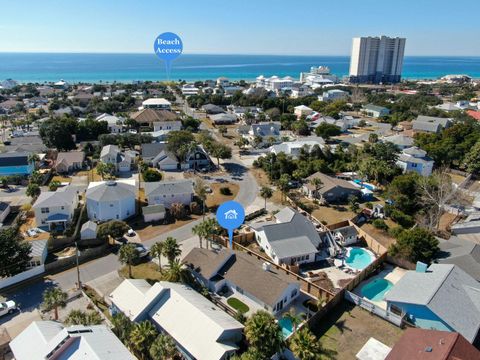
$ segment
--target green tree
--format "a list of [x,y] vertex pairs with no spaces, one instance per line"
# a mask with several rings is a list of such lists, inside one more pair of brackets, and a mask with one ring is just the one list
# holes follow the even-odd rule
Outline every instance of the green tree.
[[191,132],[183,130],[178,131],[171,131],[167,136],[167,150],[171,152],[176,158],[179,163],[183,163],[188,152],[188,146],[194,142],[194,137]]
[[174,261],[169,262],[168,268],[166,272],[163,277],[163,280],[166,281],[171,282],[175,282],[188,283],[190,279],[189,276],[189,270],[177,259],[172,260]]
[[310,129],[307,122],[303,119],[300,119],[292,124],[292,127],[296,134],[297,134],[301,136],[308,136],[310,133]]
[[245,148],[245,147],[249,145],[249,140],[246,138],[242,137],[235,143],[236,147],[237,145],[242,152]]
[[465,158],[465,166],[467,171],[474,174],[479,174],[480,172],[480,141],[478,141],[475,144],[466,155]]
[[133,264],[137,261],[138,261],[140,255],[134,244],[130,243],[128,243],[121,246],[118,254],[119,260],[122,264],[126,264],[128,267],[129,278],[132,278],[132,270],[131,268]]
[[270,199],[273,195],[273,191],[270,187],[266,186],[263,186],[260,190],[260,195],[263,199],[264,197],[264,209],[266,210],[267,203],[267,199]]
[[51,287],[44,291],[43,296],[42,308],[46,311],[54,311],[54,319],[58,321],[58,308],[65,308],[68,295],[58,287]]
[[124,221],[116,220],[112,220],[107,222],[106,222],[99,225],[97,231],[97,238],[107,242],[109,236],[116,240],[121,239],[130,228]]
[[348,197],[349,204],[349,208],[353,213],[357,213],[358,212],[360,208],[357,196],[352,196],[352,195]]
[[287,312],[285,312],[282,317],[288,319],[291,323],[293,327],[293,332],[295,333],[297,329],[298,325],[300,325],[302,322],[302,317],[298,314],[296,312],[294,308],[292,308]]
[[39,196],[41,192],[40,186],[38,184],[34,183],[29,183],[26,190],[26,195],[31,197],[33,198]]
[[297,359],[302,360],[318,360],[322,359],[321,355],[323,350],[318,340],[313,333],[309,330],[307,326],[305,326],[298,331],[294,333],[290,339],[290,348]]
[[341,134],[341,130],[338,126],[324,122],[319,125],[315,130],[315,134],[320,137],[325,138],[323,139],[327,140],[331,137],[340,135]]
[[223,136],[221,137],[225,137],[226,133],[227,135],[228,130],[226,126],[219,126],[218,129],[219,133]]
[[290,188],[290,184],[291,178],[288,174],[282,174],[278,182],[279,187],[282,193],[283,200],[285,200],[288,192]]
[[75,325],[85,325],[83,326],[92,325],[98,325],[102,323],[103,319],[98,312],[94,311],[85,312],[81,310],[76,310],[74,309],[70,311],[65,320],[64,323],[70,326]]
[[178,357],[178,351],[175,343],[173,339],[167,334],[162,333],[155,338],[149,349],[149,353],[152,359],[161,359],[170,360]]
[[182,254],[180,247],[181,246],[175,238],[171,237],[167,237],[163,244],[163,252],[164,256],[165,256],[170,264],[178,257]]
[[202,214],[204,220],[205,218],[205,203],[207,196],[207,190],[205,182],[202,178],[198,178],[195,182],[194,190],[197,197],[201,200],[202,204]]
[[150,251],[151,256],[156,257],[157,257],[158,261],[158,270],[161,271],[162,269],[161,262],[161,258],[163,254],[164,243],[160,241],[157,242],[151,246]]
[[309,180],[310,184],[314,187],[314,196],[318,198],[320,194],[319,195],[319,191],[324,185],[322,181],[319,177],[314,177]]
[[210,154],[216,158],[218,167],[220,166],[220,159],[224,160],[225,159],[229,159],[232,157],[232,153],[231,148],[223,144],[216,142],[210,149]]
[[60,181],[54,180],[50,182],[49,186],[49,190],[52,191],[56,191],[61,185]]
[[40,135],[44,144],[49,148],[55,148],[61,151],[67,151],[75,149],[75,143],[72,135],[77,133],[77,120],[66,116],[59,119],[50,119],[42,123],[39,130]]
[[149,351],[151,345],[159,334],[153,324],[147,320],[141,322],[134,324],[133,328],[130,334],[130,344],[136,355],[138,357],[142,360],[148,359],[150,354]]
[[112,178],[114,175],[116,171],[115,166],[114,164],[110,163],[99,162],[96,167],[96,170],[98,174],[102,177],[102,180],[108,177],[108,178]]
[[118,338],[126,345],[129,346],[130,342],[130,334],[132,330],[134,325],[132,321],[123,313],[120,312],[114,315],[113,315],[111,320],[113,327],[113,331]]
[[8,277],[13,276],[26,270],[29,262],[31,259],[31,244],[23,240],[15,227],[12,227],[0,230],[0,277]]
[[157,170],[149,168],[143,172],[142,173],[143,180],[146,182],[156,182],[161,180],[162,178],[162,177],[161,173]]
[[250,317],[246,322],[244,332],[247,340],[251,347],[257,350],[261,357],[260,359],[268,359],[283,347],[283,335],[280,327],[273,316],[269,313],[263,310],[259,310]]
[[432,233],[425,229],[419,227],[407,230],[404,230],[398,235],[396,243],[390,246],[389,250],[390,256],[398,256],[414,263],[420,261],[429,264],[439,250],[439,242]]

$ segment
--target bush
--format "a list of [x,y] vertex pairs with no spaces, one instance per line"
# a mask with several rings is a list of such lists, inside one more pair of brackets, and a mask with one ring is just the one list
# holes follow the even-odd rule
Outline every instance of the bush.
[[389,214],[392,219],[396,222],[403,227],[408,228],[413,226],[414,225],[414,221],[412,216],[406,214],[398,210],[394,209],[392,209],[390,214]]
[[145,182],[153,182],[160,181],[162,178],[162,176],[160,172],[154,169],[148,168],[147,170],[142,173],[143,178]]
[[375,228],[386,231],[390,228],[388,226],[383,219],[376,219],[374,220],[373,220],[372,224]]
[[229,187],[221,187],[220,189],[220,193],[223,195],[227,196],[231,196],[232,194],[232,192]]
[[391,228],[388,231],[389,235],[395,238],[397,238],[404,229],[402,226],[399,226]]

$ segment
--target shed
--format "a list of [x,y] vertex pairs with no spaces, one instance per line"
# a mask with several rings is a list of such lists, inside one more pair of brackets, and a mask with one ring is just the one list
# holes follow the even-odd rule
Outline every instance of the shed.
[[82,225],[80,233],[81,240],[94,239],[96,238],[97,232],[97,226],[98,226],[95,222],[91,221],[88,221]]

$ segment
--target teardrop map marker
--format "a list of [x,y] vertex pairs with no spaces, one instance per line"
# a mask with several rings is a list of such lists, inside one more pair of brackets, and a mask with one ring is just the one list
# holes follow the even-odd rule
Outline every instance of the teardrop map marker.
[[167,79],[169,80],[171,71],[172,61],[181,55],[183,50],[183,45],[182,41],[179,36],[170,32],[166,32],[159,35],[155,40],[154,45],[154,49],[155,53],[159,58],[165,62],[166,71]]
[[232,249],[233,237],[233,233],[234,229],[238,228],[243,224],[245,217],[245,212],[243,206],[239,203],[235,201],[228,201],[220,205],[216,213],[216,217],[219,225],[228,230],[230,249]]

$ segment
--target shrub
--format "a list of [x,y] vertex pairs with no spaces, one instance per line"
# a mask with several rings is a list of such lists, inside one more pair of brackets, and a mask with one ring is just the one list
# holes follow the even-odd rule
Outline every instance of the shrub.
[[383,219],[376,219],[374,220],[373,220],[372,224],[375,228],[386,231],[390,228],[388,226]]
[[220,193],[223,195],[228,196],[232,195],[232,192],[229,187],[221,187],[220,189]]
[[414,225],[414,221],[412,216],[406,214],[396,209],[392,209],[390,215],[391,218],[396,222],[403,227],[408,228]]

